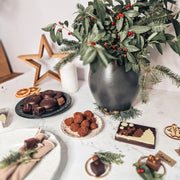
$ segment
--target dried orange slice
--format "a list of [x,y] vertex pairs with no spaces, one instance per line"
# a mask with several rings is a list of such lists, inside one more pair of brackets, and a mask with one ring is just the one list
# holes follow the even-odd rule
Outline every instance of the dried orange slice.
[[16,97],[20,98],[28,96],[30,93],[30,89],[28,88],[24,88],[19,90],[18,90],[15,95]]
[[40,90],[41,89],[35,86],[31,87],[29,87],[30,90],[30,94],[34,94],[39,92]]

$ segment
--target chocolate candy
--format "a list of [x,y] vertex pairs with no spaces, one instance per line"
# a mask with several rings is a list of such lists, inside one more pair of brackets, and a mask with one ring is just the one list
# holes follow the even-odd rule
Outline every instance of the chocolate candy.
[[101,162],[101,161],[98,157],[98,159],[90,163],[90,165],[92,172],[96,175],[94,176],[99,176],[103,174],[105,171],[105,164]]
[[46,112],[44,111],[46,111],[44,107],[35,107],[33,111],[34,114],[36,115],[40,115],[44,113]]
[[38,140],[37,140],[34,138],[29,138],[31,139],[24,140],[24,144],[26,149],[29,150],[27,149],[32,149],[37,147]]
[[153,170],[158,171],[159,167],[160,169],[161,164],[161,160],[157,157],[150,155],[149,156],[146,162],[146,165],[153,169]]
[[61,97],[57,99],[58,103],[59,106],[63,105],[65,103],[65,99],[62,97]]
[[31,114],[32,112],[32,105],[30,104],[24,104],[23,109],[22,109],[24,113]]

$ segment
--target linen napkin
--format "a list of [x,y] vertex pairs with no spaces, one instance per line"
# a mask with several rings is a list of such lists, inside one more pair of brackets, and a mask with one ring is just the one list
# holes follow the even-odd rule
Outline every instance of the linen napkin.
[[[38,146],[34,149],[38,152],[34,154],[33,155],[33,161],[31,161],[25,164],[15,165],[11,164],[13,165],[7,167],[3,169],[0,169],[0,180],[22,180],[31,170],[36,164],[37,163],[36,159],[40,159],[50,151],[54,148],[54,144],[51,141],[47,140],[47,136],[44,134],[40,132],[40,130],[39,129],[35,136],[35,138],[39,140]],[[18,151],[22,153],[23,152],[25,152],[25,146],[22,146]]]

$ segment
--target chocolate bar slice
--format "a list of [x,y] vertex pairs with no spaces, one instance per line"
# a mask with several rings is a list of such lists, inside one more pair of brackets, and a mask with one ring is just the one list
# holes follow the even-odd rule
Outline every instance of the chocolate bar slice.
[[102,175],[105,171],[105,164],[101,162],[101,161],[98,157],[98,159],[90,163],[90,166],[92,171],[95,175],[95,176],[99,177],[98,176]]
[[156,171],[158,171],[161,165],[161,161],[159,157],[154,157],[156,156],[149,155],[148,160],[147,158],[146,165],[148,166],[152,169]]
[[65,102],[65,101],[64,97],[61,97],[57,99],[58,103],[59,106],[63,105]]
[[35,107],[33,111],[34,114],[36,115],[40,115],[46,112],[46,109],[43,107]]
[[155,148],[156,136],[156,132],[155,128],[146,126],[144,126],[136,124],[129,123],[123,122],[121,122],[119,126],[115,136],[115,140],[132,144],[137,145],[144,147],[153,149]]

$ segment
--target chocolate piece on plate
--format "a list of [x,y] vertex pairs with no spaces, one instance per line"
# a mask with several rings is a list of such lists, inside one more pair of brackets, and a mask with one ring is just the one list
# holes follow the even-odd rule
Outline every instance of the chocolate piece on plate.
[[30,114],[32,114],[32,105],[30,104],[24,104],[22,111],[25,113]]
[[96,175],[94,176],[99,176],[103,174],[105,171],[105,164],[101,162],[101,161],[98,157],[98,159],[90,163],[90,165],[92,172]]
[[24,144],[26,149],[29,150],[27,149],[32,149],[37,147],[38,140],[37,140],[34,138],[29,138],[31,139],[24,140]]
[[144,147],[153,149],[155,148],[156,136],[156,132],[155,128],[146,126],[144,126],[136,124],[121,122],[119,126],[115,136],[115,140],[132,144],[137,145]]
[[33,111],[34,114],[36,115],[40,115],[46,112],[45,108],[43,107],[35,107]]
[[47,110],[45,111],[50,111],[54,110],[57,106],[58,104],[55,98],[46,98],[42,100],[40,104],[40,106],[45,108]]
[[26,99],[24,104],[29,104],[34,105],[35,104],[39,104],[42,99],[41,95],[40,95],[32,94],[34,95],[29,95],[31,96],[27,97],[27,99]]
[[55,91],[51,90],[47,90],[41,93],[44,99],[45,98],[52,98],[56,95]]
[[65,101],[64,97],[61,97],[57,99],[58,103],[59,106],[63,105],[65,102]]
[[156,156],[149,155],[148,160],[147,158],[146,165],[148,166],[152,169],[156,171],[158,171],[161,165],[161,161],[159,157],[154,157]]
[[63,96],[63,92],[57,92],[55,96],[53,97],[56,99],[57,99]]

